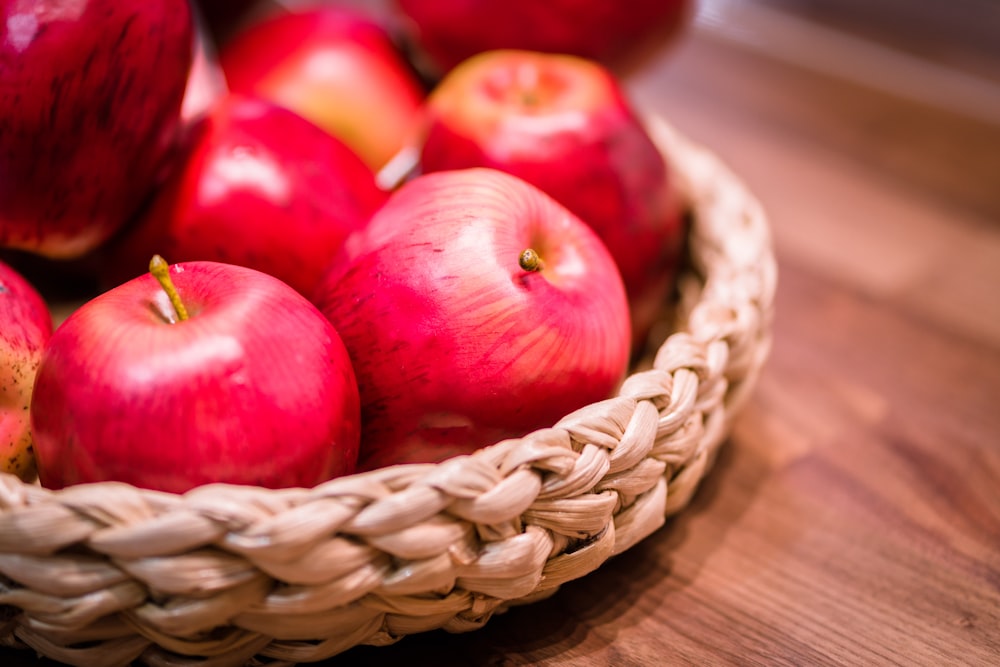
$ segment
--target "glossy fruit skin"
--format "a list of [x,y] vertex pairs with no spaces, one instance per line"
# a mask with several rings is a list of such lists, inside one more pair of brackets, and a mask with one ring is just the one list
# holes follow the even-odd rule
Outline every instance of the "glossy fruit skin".
[[17,248],[56,258],[76,258],[97,247],[127,221],[154,187],[172,148],[192,54],[192,20],[187,3],[174,0],[84,0],[61,3],[19,0],[0,1],[0,246]]
[[231,90],[268,99],[295,111],[345,142],[374,170],[380,169],[408,142],[425,95],[423,85],[396,45],[387,29],[371,17],[345,7],[322,6],[266,16],[238,33],[220,49],[220,60]]
[[428,0],[395,0],[396,7],[411,22],[415,40],[443,73],[475,54],[495,49],[516,49],[575,55],[599,61],[611,67],[622,65],[648,43],[659,45],[672,41],[687,24],[695,4],[693,0],[630,0],[627,4],[616,0]]
[[35,476],[35,464],[30,431],[29,406],[32,388],[44,345],[51,335],[53,327],[51,315],[41,295],[27,280],[7,264],[0,262],[0,472],[12,473],[27,481]]
[[31,423],[36,445],[40,482],[50,489],[73,484],[113,480],[178,494],[205,483],[220,482],[270,487],[312,486],[334,476],[353,472],[358,450],[359,408],[356,382],[347,353],[334,328],[310,302],[276,278],[247,268],[211,262],[175,263],[169,270],[191,319],[170,323],[161,315],[170,311],[163,290],[151,275],[144,275],[100,295],[78,308],[51,336],[40,365],[31,406]]
[[[629,326],[624,287],[606,248],[587,226],[541,191],[514,177],[494,170],[473,169],[424,175],[402,185],[361,233],[350,238],[313,299],[342,335],[354,363],[362,399],[363,439],[360,467],[373,468],[401,462],[432,462],[554,423],[571,410],[607,397],[625,374],[629,352]],[[546,262],[542,271],[528,272],[519,266],[520,253],[531,246]]]
[[616,77],[601,65],[578,57],[512,50],[482,53],[462,63],[445,77],[427,101],[425,134],[419,164],[423,173],[480,166],[503,170],[539,187],[589,224],[604,241],[620,269],[631,304],[637,345],[647,333],[667,297],[678,268],[685,231],[683,203],[667,163],[629,103]]
[[376,185],[373,171],[342,142],[289,110],[261,99],[235,95],[222,99],[192,132],[191,143],[177,167],[136,225],[111,246],[108,281],[116,283],[144,272],[152,255],[158,253],[172,261],[208,260],[249,266],[279,278],[306,295],[311,294],[331,257],[337,252],[348,234],[363,227],[388,195]]

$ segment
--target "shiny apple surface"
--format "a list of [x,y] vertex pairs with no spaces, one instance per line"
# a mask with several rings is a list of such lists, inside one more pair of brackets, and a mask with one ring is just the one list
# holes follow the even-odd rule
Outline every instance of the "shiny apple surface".
[[220,60],[231,90],[269,99],[295,111],[344,141],[373,169],[379,170],[409,141],[424,95],[423,86],[385,27],[365,15],[347,8],[329,5],[267,16],[238,33],[220,49]]
[[97,297],[77,309],[51,337],[40,366],[30,409],[41,483],[53,489],[84,482],[113,480],[178,493],[205,483],[222,482],[270,487],[310,486],[353,470],[358,448],[358,396],[353,371],[341,341],[322,313],[289,286],[268,275],[244,267],[209,262],[175,263],[169,271],[190,317],[179,321],[160,284],[148,273]]
[[[565,208],[526,182],[496,170],[473,169],[424,175],[398,189],[363,232],[349,239],[343,253],[325,277],[315,300],[341,334],[355,364],[363,406],[363,466],[371,468],[396,462],[437,460],[550,424],[574,409],[607,397],[625,373],[629,354],[629,320],[624,288],[614,262],[596,235]],[[523,268],[520,255],[527,249],[535,250],[542,263],[533,269]]]
[[620,269],[632,306],[633,322],[638,344],[667,299],[679,262],[685,230],[682,201],[671,170],[629,102],[616,76],[596,62],[572,56],[503,49],[474,56],[449,72],[428,99],[419,167],[426,172],[486,166],[516,175],[545,191],[592,227],[607,246]]
[[131,217],[155,185],[170,154],[180,121],[180,110],[192,57],[193,24],[187,2],[164,0],[78,0],[74,2],[7,0],[0,2],[0,246],[18,248],[57,258],[79,257],[100,245]]
[[105,273],[107,282],[116,284],[144,272],[150,256],[159,252],[173,261],[209,260],[247,266],[275,276],[305,294],[310,295],[327,264],[349,234],[363,227],[388,195],[376,185],[374,172],[345,144],[293,112],[265,100],[234,94],[218,102],[192,133],[192,139],[179,164],[137,222],[111,244]]

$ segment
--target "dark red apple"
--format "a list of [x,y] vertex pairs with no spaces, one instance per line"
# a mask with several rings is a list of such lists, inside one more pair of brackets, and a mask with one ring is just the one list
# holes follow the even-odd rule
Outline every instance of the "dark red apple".
[[21,275],[5,263],[0,262],[0,472],[12,473],[25,480],[33,479],[35,472],[35,464],[30,431],[29,404],[37,368],[41,358],[43,348],[52,333],[52,318],[45,302],[37,290]]
[[136,226],[113,244],[108,264],[113,283],[142,274],[151,254],[160,253],[180,261],[211,260],[248,266],[280,278],[303,293],[310,296],[323,270],[348,234],[364,226],[388,194],[376,186],[373,171],[343,143],[291,111],[270,102],[236,95],[223,99],[195,131],[193,142],[181,165],[161,189]]
[[314,299],[341,334],[354,363],[362,399],[363,441],[360,467],[373,468],[395,463],[436,461],[551,424],[577,408],[609,396],[627,369],[630,333],[625,295],[618,270],[598,237],[574,215],[529,183],[495,170],[471,169],[422,175],[401,186],[362,232],[352,236],[324,279]]
[[295,111],[344,141],[376,171],[385,165],[409,140],[424,96],[423,86],[393,41],[387,29],[371,17],[346,7],[320,6],[287,13],[273,13],[258,20],[234,36],[220,51],[220,60],[231,90],[263,97]]
[[0,246],[32,251],[53,258],[76,258],[100,245],[127,221],[154,187],[172,146],[192,57],[192,19],[187,2],[168,0],[80,0],[72,2],[1,0],[0,5]]
[[604,241],[620,269],[630,301],[637,344],[641,342],[663,304],[675,276],[684,235],[683,207],[668,165],[630,105],[615,75],[598,63],[573,56],[506,50],[478,54],[448,73],[427,100],[425,135],[420,158],[420,170],[427,172],[482,166],[509,172],[542,189],[590,225]]
[[475,54],[488,50],[516,49],[569,54],[598,60],[609,66],[623,68],[642,51],[650,51],[671,41],[686,24],[695,5],[694,0],[550,0],[395,0],[395,4],[410,23],[414,39],[442,73]]
[[[346,350],[330,322],[304,297],[279,280],[252,269],[214,262],[189,262],[171,266],[165,288],[149,273],[104,293],[81,306],[51,335],[37,373],[30,411],[41,484],[52,489],[79,483],[115,480],[147,488],[179,493],[205,483],[218,482],[274,487],[311,486],[354,469],[359,445],[359,405],[356,381]],[[150,269],[166,274],[162,260]]]

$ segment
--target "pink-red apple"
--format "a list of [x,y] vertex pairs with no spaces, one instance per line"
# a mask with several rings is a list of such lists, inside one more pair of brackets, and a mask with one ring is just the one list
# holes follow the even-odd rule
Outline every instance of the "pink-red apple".
[[656,50],[671,42],[686,25],[694,8],[694,0],[546,0],[395,0],[395,5],[409,21],[413,38],[440,71],[446,71],[472,55],[488,50],[517,49],[569,54],[598,60],[609,66],[623,69],[642,52]]
[[313,299],[342,335],[357,373],[362,403],[362,451],[359,467],[372,468],[403,462],[436,461],[553,423],[572,410],[608,396],[626,372],[630,338],[627,305],[620,275],[604,245],[585,223],[532,185],[496,170],[470,169],[419,176],[401,186],[363,231],[349,238],[341,255],[334,262]]
[[381,169],[408,142],[424,96],[423,86],[393,41],[388,30],[372,18],[348,7],[321,6],[288,13],[274,13],[260,19],[235,35],[220,51],[220,60],[231,90],[264,97],[295,111],[344,141],[375,170]]
[[158,252],[177,261],[208,260],[249,266],[277,277],[310,296],[323,270],[348,234],[364,226],[388,194],[376,186],[373,171],[343,143],[291,111],[264,100],[234,95],[221,101],[192,133],[192,143],[181,165],[165,183],[137,224],[112,245],[108,264],[112,284],[144,272],[149,257]]
[[28,481],[35,476],[35,464],[30,431],[29,408],[32,389],[43,347],[51,334],[53,325],[50,313],[41,295],[26,279],[8,265],[0,261],[0,471],[14,474]]
[[356,382],[346,350],[330,322],[304,297],[280,280],[252,269],[214,262],[178,263],[167,270],[162,261],[151,263],[167,287],[148,273],[83,303],[50,337],[39,367],[30,408],[40,480],[45,487],[58,488],[77,483],[117,480],[141,487],[179,493],[205,483],[221,482],[272,487],[311,486],[354,469],[359,445],[359,406]]
[[419,168],[427,172],[482,166],[509,172],[539,187],[588,223],[604,241],[621,271],[631,306],[637,345],[643,340],[670,290],[680,256],[684,232],[682,204],[666,162],[628,102],[616,77],[599,63],[572,56],[503,49],[474,56],[450,72],[428,98],[425,132]]
[[77,258],[100,245],[129,219],[156,184],[171,151],[192,56],[192,20],[187,2],[168,0],[82,0],[71,2],[4,0],[0,2],[0,246],[16,248],[55,258]]

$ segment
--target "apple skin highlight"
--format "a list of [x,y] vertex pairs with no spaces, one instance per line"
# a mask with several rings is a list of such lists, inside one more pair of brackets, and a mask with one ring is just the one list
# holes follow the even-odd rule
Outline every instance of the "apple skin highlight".
[[375,210],[383,204],[388,194],[377,186],[373,171],[344,143],[289,110],[262,99],[235,94],[222,99],[195,128],[180,164],[153,199],[144,214],[105,250],[104,280],[112,286],[145,272],[150,255],[159,252],[177,262],[203,260],[240,264],[276,276],[305,295],[311,294],[330,259],[350,233],[364,226]]
[[250,269],[212,262],[174,264],[169,272],[191,316],[187,321],[168,322],[172,311],[163,288],[148,273],[94,298],[74,312],[50,339],[38,371],[31,411],[41,484],[52,489],[79,483],[115,480],[141,487],[180,493],[205,483],[221,482],[269,487],[313,486],[332,477],[353,472],[359,446],[359,406],[356,381],[344,346],[326,318],[307,300],[278,279]]
[[[350,238],[323,280],[314,300],[340,333],[350,353],[358,379],[362,399],[363,449],[359,466],[368,469],[393,463],[437,461],[551,424],[579,407],[608,397],[625,374],[629,356],[630,329],[624,288],[615,264],[597,236],[566,209],[528,183],[494,170],[473,169],[424,175],[404,184],[375,216],[364,231]],[[528,272],[518,264],[525,248],[537,250],[545,268]]]
[[220,51],[220,61],[231,91],[263,97],[291,109],[345,142],[374,170],[380,169],[409,141],[425,95],[424,86],[396,45],[387,29],[371,17],[346,7],[321,6],[293,12],[277,13],[265,17],[235,35]]
[[572,56],[509,50],[477,54],[450,71],[427,100],[419,167],[423,173],[483,166],[513,174],[546,192],[593,228],[607,246],[621,272],[630,302],[635,346],[641,345],[668,297],[678,269],[686,227],[683,214],[683,202],[668,164],[632,109],[614,75],[600,64]]

